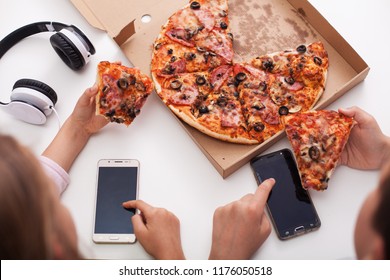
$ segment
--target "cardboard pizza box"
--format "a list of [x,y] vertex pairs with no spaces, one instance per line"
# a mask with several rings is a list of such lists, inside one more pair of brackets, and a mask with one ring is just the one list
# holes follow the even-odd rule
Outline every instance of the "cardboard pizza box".
[[[257,56],[294,47],[304,43],[310,43],[319,40],[323,42],[328,53],[330,64],[325,92],[316,105],[316,109],[324,108],[344,94],[350,89],[365,79],[369,71],[369,67],[359,55],[346,41],[307,0],[229,0],[229,9],[230,27],[234,37],[235,61],[249,60]],[[188,0],[157,0],[135,1],[120,0],[108,1],[80,0],[71,0],[76,7],[92,26],[104,30],[120,47],[129,60],[136,66],[146,73],[150,73],[150,65],[153,42],[158,35],[162,26],[173,13],[188,3]],[[202,133],[183,122],[179,121],[191,137],[224,179],[245,164],[252,158],[259,154],[282,137],[284,133],[279,134],[258,145],[244,145],[228,143],[212,138]],[[151,20],[147,24],[143,22],[144,18]]]

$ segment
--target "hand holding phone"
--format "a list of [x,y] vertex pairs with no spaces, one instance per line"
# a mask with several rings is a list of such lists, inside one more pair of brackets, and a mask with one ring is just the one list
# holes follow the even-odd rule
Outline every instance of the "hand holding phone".
[[121,205],[124,201],[137,199],[138,187],[139,162],[131,159],[121,160],[108,159],[98,161],[98,169],[96,195],[95,212],[93,239],[94,243],[134,243],[136,239],[131,219],[135,212],[130,211]]
[[257,181],[259,184],[263,181],[269,178],[274,178],[276,183],[267,201],[267,208],[272,222],[279,238],[283,240],[314,230],[319,228],[321,223],[308,192],[302,188],[301,182],[294,158],[290,150],[284,149],[269,154],[254,158],[251,162],[251,166]]

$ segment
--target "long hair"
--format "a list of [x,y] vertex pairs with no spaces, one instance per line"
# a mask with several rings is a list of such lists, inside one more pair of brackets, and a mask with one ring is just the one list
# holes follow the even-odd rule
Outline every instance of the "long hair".
[[[57,223],[55,217],[55,195],[54,188],[45,173],[36,157],[26,148],[17,143],[12,137],[0,135],[0,251],[0,259],[51,259],[55,258],[53,247],[53,236],[59,232]],[[77,258],[77,248],[66,248],[69,252],[68,258]],[[68,243],[66,247],[71,247]]]
[[373,222],[374,229],[380,234],[383,239],[385,247],[384,250],[384,259],[390,259],[390,221],[389,217],[390,211],[390,162],[383,170],[379,186],[380,199],[378,207],[374,213]]

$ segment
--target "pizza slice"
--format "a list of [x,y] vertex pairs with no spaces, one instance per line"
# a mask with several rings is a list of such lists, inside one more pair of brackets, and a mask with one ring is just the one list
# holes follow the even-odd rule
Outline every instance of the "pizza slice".
[[268,54],[257,57],[251,61],[251,65],[256,68],[271,74],[275,76],[274,82],[269,87],[269,94],[273,101],[280,106],[287,106],[291,113],[302,111],[306,111],[312,108],[317,102],[321,96],[325,88],[329,64],[327,52],[321,42],[316,42],[308,45],[301,45],[294,49],[287,50]]
[[120,64],[121,63],[111,63],[107,61],[103,61],[98,64],[97,71],[97,77],[98,93],[96,97],[96,114],[101,115],[108,119],[111,122],[123,123],[128,126],[140,112],[147,98],[153,90],[153,85],[151,79],[146,75],[140,72],[140,70],[136,68],[130,68]]
[[354,123],[353,119],[335,111],[323,110],[319,111],[310,111],[288,115],[284,117],[285,127],[286,133],[294,152],[297,162],[298,168],[301,178],[303,188],[307,189],[311,188],[317,190],[326,190],[328,186],[328,182],[333,172],[337,165]]
[[255,139],[260,143],[264,142],[264,141],[277,133],[282,131],[283,125],[280,119],[280,106],[277,106],[268,95],[268,89],[273,77],[264,71],[262,71],[246,63],[239,64],[235,64],[233,68],[234,70],[234,79],[240,98],[240,102],[247,126],[248,132],[251,138]]
[[199,47],[190,47],[179,44],[165,36],[161,36],[154,44],[153,55],[151,63],[151,69],[154,79],[158,81],[165,78],[174,76],[174,75],[182,73],[189,73],[206,71],[219,66],[225,64],[225,60],[220,56]]

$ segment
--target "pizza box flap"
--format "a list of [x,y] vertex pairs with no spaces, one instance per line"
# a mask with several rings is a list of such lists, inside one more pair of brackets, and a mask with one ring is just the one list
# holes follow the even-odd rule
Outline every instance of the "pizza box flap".
[[[122,0],[106,1],[84,0],[70,0],[73,4],[92,26],[105,31],[120,47],[131,62],[146,73],[150,73],[150,60],[145,59],[145,57],[151,58],[151,47],[158,34],[160,28],[166,21],[169,16],[176,10],[188,3],[186,0],[157,0],[135,1]],[[151,20],[144,23],[144,18],[148,18]]]
[[[325,108],[353,87],[365,79],[369,71],[369,67],[354,49],[346,41],[307,0],[229,0],[229,11],[230,27],[234,37],[234,43],[235,61],[246,61],[261,55],[296,47],[301,44],[307,44],[317,41],[322,41],[328,53],[330,63],[325,91],[316,105],[315,109]],[[71,0],[76,7],[92,26],[104,30],[119,46],[131,63],[146,73],[150,74],[150,65],[153,42],[158,36],[162,26],[173,13],[188,3],[188,0],[157,0],[135,1],[120,0],[108,1],[80,0]],[[179,120],[179,122],[221,175],[225,178],[284,136],[283,131],[260,145],[244,145],[228,143],[211,138]],[[149,22],[141,21],[146,15],[150,18]]]

